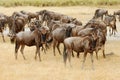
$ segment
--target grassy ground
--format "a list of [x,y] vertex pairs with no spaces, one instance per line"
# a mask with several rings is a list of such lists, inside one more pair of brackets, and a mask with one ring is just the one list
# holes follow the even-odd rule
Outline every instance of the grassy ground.
[[83,5],[94,6],[98,5],[96,6],[101,5],[119,5],[120,4],[120,0],[0,0],[0,6],[10,7],[13,6],[74,6]]
[[[53,56],[52,46],[47,52],[47,54],[44,54],[41,50],[41,54],[42,62],[36,61],[34,59],[35,51],[35,47],[27,47],[26,45],[24,52],[27,59],[26,61],[24,60],[23,59],[21,54],[20,53],[19,51],[18,56],[18,60],[15,60],[14,53],[14,44],[11,44],[8,37],[6,35],[5,37],[6,43],[3,43],[1,37],[0,35],[0,80],[120,80],[120,41],[118,40],[107,40],[105,48],[106,59],[103,58],[101,51],[99,53],[99,60],[96,60],[95,55],[94,53],[94,62],[95,70],[92,70],[91,67],[90,55],[88,54],[84,69],[82,71],[81,67],[83,58],[83,54],[81,54],[79,59],[75,57],[76,58],[72,58],[72,69],[69,65],[69,63],[67,63],[66,69],[64,66],[63,61],[63,57],[59,55],[57,51],[56,52],[56,56]],[[99,7],[88,7],[84,6],[68,7],[32,7],[26,6],[28,7],[12,7],[8,8],[0,7],[1,14],[2,13],[3,13],[7,15],[11,15],[14,11],[18,11],[22,10],[34,12],[45,9],[61,13],[74,17],[82,21],[83,23],[83,25],[93,17],[94,11]],[[120,8],[117,7],[111,8],[109,7],[104,7],[110,12],[108,13],[112,13]],[[120,26],[119,28],[120,22],[117,22],[118,33],[119,31],[120,33]],[[120,36],[115,36],[116,39],[120,37]],[[60,46],[61,50],[63,49],[62,45]]]

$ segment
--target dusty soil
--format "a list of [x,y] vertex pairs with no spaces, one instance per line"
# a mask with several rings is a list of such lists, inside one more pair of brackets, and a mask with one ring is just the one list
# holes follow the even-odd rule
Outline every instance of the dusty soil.
[[[81,52],[80,58],[72,58],[72,69],[67,63],[67,67],[64,67],[63,61],[63,57],[59,55],[57,51],[56,52],[56,56],[53,56],[52,47],[48,50],[46,54],[43,54],[45,53],[41,51],[41,54],[42,62],[36,61],[34,59],[35,51],[35,47],[27,47],[26,45],[24,52],[27,59],[28,60],[23,60],[22,56],[21,55],[19,51],[18,56],[18,60],[15,60],[14,55],[14,44],[11,44],[8,37],[6,35],[5,38],[6,42],[4,44],[0,35],[0,80],[81,80],[120,80],[120,36],[119,34],[120,30],[120,26],[119,28],[120,22],[117,22],[117,26],[118,32],[116,36],[110,36],[112,37],[107,36],[107,41],[105,47],[105,49],[106,59],[103,58],[101,50],[99,53],[99,60],[96,60],[95,53],[94,56],[94,60],[95,70],[92,70],[91,67],[90,55],[88,53],[87,59],[85,65],[85,67],[82,71],[81,66],[83,58],[83,54]],[[29,7],[14,7],[8,8],[0,7],[0,12],[5,14],[7,15],[11,15],[14,11],[18,11],[22,10],[34,12],[44,9],[51,10],[57,12],[58,12],[77,18],[83,22],[83,25],[93,17],[94,11],[99,7],[87,7],[83,6],[69,7],[43,7],[45,8],[37,7],[33,7],[27,6]],[[113,14],[112,13],[115,11],[120,9],[117,7],[102,7],[100,8],[108,9],[109,13]],[[61,51],[63,48],[61,44],[61,46]]]

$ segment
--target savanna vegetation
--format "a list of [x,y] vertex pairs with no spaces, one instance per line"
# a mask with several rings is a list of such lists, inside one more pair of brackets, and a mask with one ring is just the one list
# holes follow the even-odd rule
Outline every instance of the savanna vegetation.
[[91,6],[102,5],[119,5],[120,4],[120,0],[0,0],[0,6],[10,7],[19,6],[77,6],[80,5],[78,6],[83,5]]

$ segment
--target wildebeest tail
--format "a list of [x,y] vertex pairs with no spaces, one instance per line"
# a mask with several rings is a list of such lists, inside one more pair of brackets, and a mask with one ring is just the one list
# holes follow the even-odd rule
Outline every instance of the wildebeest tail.
[[63,58],[65,66],[66,66],[67,57],[66,48],[64,44],[63,56]]

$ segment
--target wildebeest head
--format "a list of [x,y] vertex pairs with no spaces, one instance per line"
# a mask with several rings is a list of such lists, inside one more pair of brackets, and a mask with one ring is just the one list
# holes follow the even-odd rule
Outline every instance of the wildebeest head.
[[77,20],[75,17],[72,21],[75,25],[77,25],[81,26],[82,24],[82,22]]
[[72,28],[70,26],[66,28],[66,37],[70,37],[71,35]]
[[46,43],[46,42],[48,38],[50,33],[49,32],[49,28],[46,26],[40,28],[41,36],[42,40],[41,41],[42,43]]
[[98,34],[97,29],[98,28],[93,28],[92,33],[91,31],[91,35],[95,41],[96,40],[98,39],[97,32]]
[[28,26],[32,32],[33,31],[35,30],[35,28],[39,28],[43,25],[42,24],[40,20],[31,20],[31,21]]
[[94,50],[97,44],[97,42],[99,38],[97,34],[97,30],[98,29],[94,28],[91,34],[91,45],[90,43],[91,50]]

